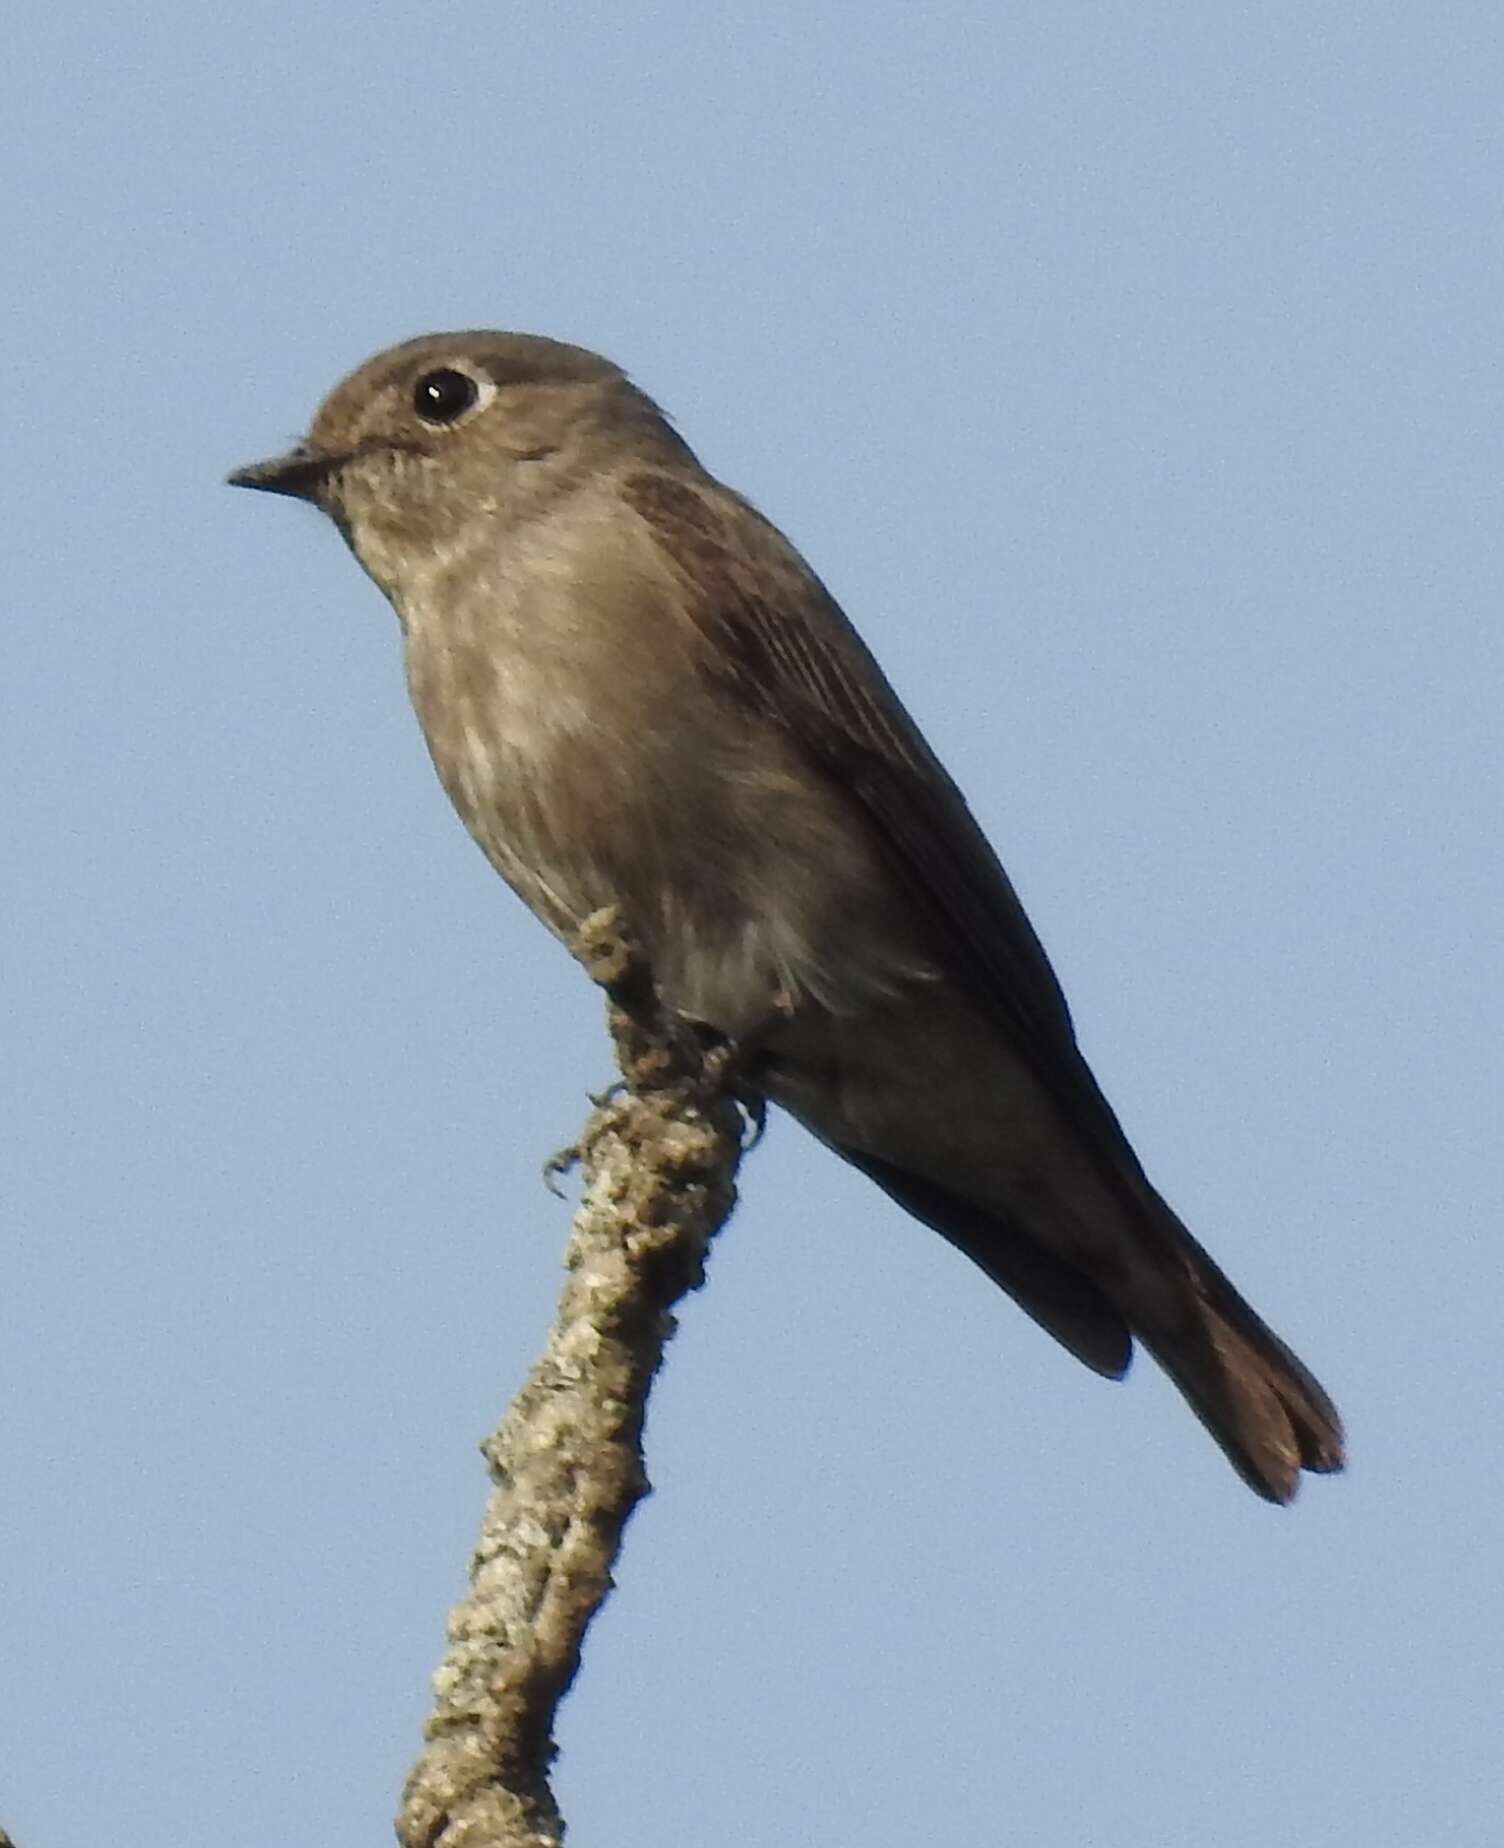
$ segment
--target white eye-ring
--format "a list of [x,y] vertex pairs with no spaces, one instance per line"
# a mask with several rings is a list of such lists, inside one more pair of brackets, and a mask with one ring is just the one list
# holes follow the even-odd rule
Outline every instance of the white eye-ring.
[[492,381],[451,365],[428,371],[419,377],[413,389],[413,409],[421,421],[431,426],[440,427],[456,424],[494,397],[495,387]]

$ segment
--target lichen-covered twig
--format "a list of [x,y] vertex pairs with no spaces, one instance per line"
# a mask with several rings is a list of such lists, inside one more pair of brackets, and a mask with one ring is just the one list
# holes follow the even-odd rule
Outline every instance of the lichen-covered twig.
[[658,1014],[650,979],[611,913],[601,913],[582,931],[576,954],[609,995],[611,1022],[626,1087],[595,1110],[576,1148],[585,1186],[566,1252],[567,1279],[544,1352],[485,1450],[494,1484],[473,1559],[469,1595],[452,1613],[423,1750],[408,1779],[396,1827],[404,1848],[547,1848],[562,1841],[563,1825],[548,1783],[555,1712],[579,1665],[585,1629],[608,1593],[625,1522],[647,1489],[641,1442],[647,1395],[674,1325],[672,1306],[701,1282],[709,1241],[731,1210],[742,1125],[737,1107],[723,1091],[709,1093],[683,1034]]

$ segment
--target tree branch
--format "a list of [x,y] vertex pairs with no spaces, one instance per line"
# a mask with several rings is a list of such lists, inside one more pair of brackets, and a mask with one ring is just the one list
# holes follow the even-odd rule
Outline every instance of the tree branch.
[[396,1827],[403,1848],[554,1848],[564,1828],[548,1782],[555,1712],[579,1665],[585,1630],[607,1595],[626,1520],[648,1489],[641,1443],[647,1396],[675,1324],[671,1308],[702,1281],[709,1242],[731,1210],[742,1135],[741,1114],[725,1090],[706,1095],[703,1061],[657,1006],[649,973],[624,940],[614,911],[588,920],[575,951],[610,999],[609,1017],[626,1088],[598,1106],[568,1159],[582,1164],[585,1186],[566,1252],[567,1279],[545,1349],[499,1428],[483,1445],[494,1483],[472,1563],[470,1594],[450,1615],[446,1656],[435,1676],[436,1707],[425,1728],[427,1742],[407,1781]]

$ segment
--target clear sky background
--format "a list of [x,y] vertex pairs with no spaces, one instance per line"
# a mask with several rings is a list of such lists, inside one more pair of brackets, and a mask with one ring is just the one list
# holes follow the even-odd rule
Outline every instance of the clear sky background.
[[1151,1365],[1114,1387],[1076,1367],[968,1265],[784,1121],[774,1122],[652,1402],[648,1504],[562,1720],[559,1792],[578,1843],[907,1848],[919,1841],[1131,1848],[1487,1844],[1500,1840],[1504,1521],[1500,1241],[1501,387],[1504,28],[1498,6],[942,5],[263,5],[23,8],[10,25],[3,101],[5,666],[1,682],[4,1069],[0,1357],[0,1815],[25,1848],[364,1848],[387,1835],[486,1488],[477,1448],[534,1355],[553,1306],[567,1215],[538,1177],[610,1072],[597,995],[485,866],[445,805],[406,703],[391,612],[313,512],[223,488],[225,470],[283,447],[338,377],[374,350],[419,331],[486,324],[553,333],[607,351],[669,407],[704,459],[786,526],[865,632],[999,845],[1071,993],[1084,1044],[1158,1184],[1343,1404],[1354,1462],[1280,1513],[1249,1496]]

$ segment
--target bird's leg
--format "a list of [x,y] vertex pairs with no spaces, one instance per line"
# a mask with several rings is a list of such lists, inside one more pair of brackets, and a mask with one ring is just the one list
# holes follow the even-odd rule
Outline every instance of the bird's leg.
[[[696,1100],[706,1104],[730,1095],[752,1127],[752,1145],[765,1133],[766,1103],[759,1086],[750,1077],[767,1034],[788,1015],[792,1004],[783,994],[775,995],[767,1022],[749,1034],[735,1038],[706,1022],[686,1016],[664,1003],[647,960],[629,934],[616,907],[606,907],[585,920],[572,947],[594,980],[606,991],[610,1005],[610,1023],[624,1071],[626,1089],[651,1090],[666,1085],[685,1087]],[[550,1182],[573,1163],[575,1151],[564,1149],[550,1161],[545,1172]],[[622,1089],[619,1084],[595,1101],[598,1107]]]
[[795,1012],[794,997],[783,988],[774,992],[767,1015],[754,1027],[735,1037],[699,1022],[689,1022],[704,1044],[700,1083],[707,1095],[730,1094],[752,1130],[744,1148],[755,1148],[765,1134],[767,1118],[767,1098],[762,1076],[769,1064],[768,1042]]
[[766,1130],[767,1100],[760,1087],[750,1076],[760,1059],[762,1032],[736,1040],[702,1022],[684,1022],[699,1043],[701,1054],[695,1088],[708,1100],[721,1095],[730,1095],[750,1126],[751,1133],[744,1145],[747,1149],[757,1146]]

